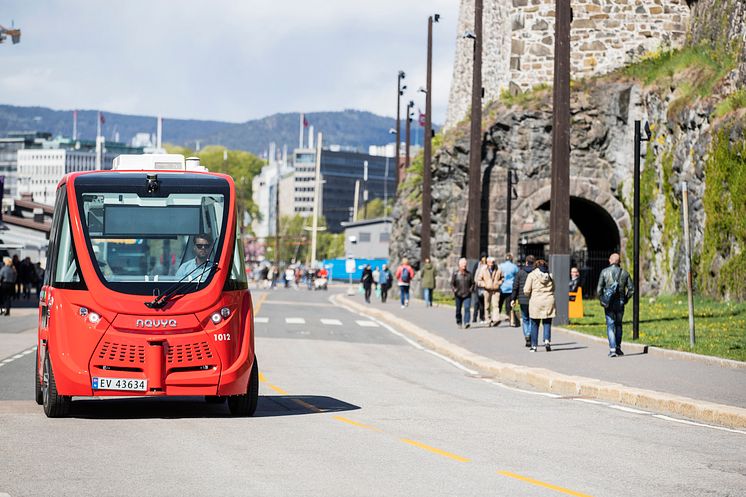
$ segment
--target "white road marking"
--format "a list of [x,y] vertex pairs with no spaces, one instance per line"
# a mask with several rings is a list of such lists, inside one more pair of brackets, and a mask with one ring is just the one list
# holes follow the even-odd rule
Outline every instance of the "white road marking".
[[527,390],[509,386],[499,382],[493,380],[489,378],[483,378],[483,381],[493,384],[512,391],[533,395],[542,396],[550,398],[560,398],[561,396],[557,394],[546,392],[542,392]]
[[321,318],[321,323],[325,325],[340,326],[343,324],[340,320],[336,319]]
[[380,327],[378,326],[380,325],[375,322],[368,320],[356,320],[356,322],[359,326],[364,327]]
[[664,420],[688,425],[709,428],[724,431],[746,435],[746,431],[739,430],[716,426],[700,423],[692,421],[679,419],[670,417],[665,415],[657,414],[653,414],[652,417]]
[[267,317],[254,317],[254,322],[257,323],[267,323],[269,322],[269,318]]
[[303,318],[297,318],[293,317],[295,318],[285,318],[286,325],[287,324],[305,324],[305,319]]
[[647,411],[645,411],[636,409],[629,407],[618,405],[611,404],[607,407],[618,410],[635,414],[651,414]]
[[[38,346],[34,346],[14,355],[0,361],[0,367],[1,367],[36,351],[37,347]],[[1,497],[1,493],[0,496]]]
[[578,398],[574,398],[573,400],[586,403],[600,405],[608,405],[607,403],[591,399]]

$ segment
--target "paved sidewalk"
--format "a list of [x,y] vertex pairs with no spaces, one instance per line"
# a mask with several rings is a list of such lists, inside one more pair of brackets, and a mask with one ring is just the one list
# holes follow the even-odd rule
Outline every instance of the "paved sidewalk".
[[608,345],[602,342],[554,329],[552,335],[552,351],[548,353],[541,347],[537,353],[531,353],[525,346],[521,329],[502,325],[490,328],[477,325],[467,330],[459,330],[455,324],[454,308],[445,306],[426,308],[421,300],[413,300],[407,308],[401,309],[398,299],[392,299],[385,304],[375,300],[367,306],[360,295],[355,295],[344,299],[407,321],[463,349],[499,362],[534,368],[541,368],[566,375],[585,377],[624,385],[633,389],[645,389],[735,407],[746,408],[746,368],[732,368],[682,359],[630,351],[624,357],[612,358],[607,357]]

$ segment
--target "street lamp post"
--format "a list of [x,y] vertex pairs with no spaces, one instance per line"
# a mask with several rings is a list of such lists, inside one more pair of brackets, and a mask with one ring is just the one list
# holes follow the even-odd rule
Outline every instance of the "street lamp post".
[[398,73],[397,82],[397,108],[396,127],[395,162],[395,170],[396,168],[395,180],[397,187],[401,177],[400,165],[400,145],[401,141],[400,132],[400,101],[406,87],[406,85],[402,85],[402,81],[405,77],[405,72],[400,70]]
[[634,178],[633,235],[633,284],[634,288],[633,301],[633,340],[639,339],[639,302],[640,272],[639,268],[640,264],[640,174],[641,142],[650,140],[651,135],[648,123],[645,124],[646,138],[642,137],[640,120],[636,120],[634,124],[634,170],[633,174]]
[[363,170],[363,219],[367,219],[367,214],[368,192],[367,186],[368,176],[368,162],[366,159],[363,163],[364,172]]
[[555,45],[554,64],[552,166],[550,209],[550,264],[555,280],[556,315],[555,324],[566,324],[568,320],[568,292],[570,257],[569,248],[570,197],[569,193],[570,173],[569,166],[570,144],[570,43],[571,15],[570,0],[556,0]]
[[428,17],[427,61],[425,117],[424,141],[423,145],[424,149],[422,209],[421,238],[421,261],[424,261],[430,257],[431,225],[431,211],[432,207],[431,196],[431,170],[432,120],[431,116],[432,104],[432,31],[433,23],[439,21],[439,14]]
[[[414,106],[414,102],[410,101],[407,105],[406,117],[405,134],[405,166],[404,171],[408,170],[410,166],[410,161],[411,121],[412,121],[411,110]],[[403,174],[402,177],[403,180]]]
[[472,91],[471,126],[468,207],[466,257],[472,260],[478,259],[480,249],[481,221],[481,165],[482,143],[481,127],[482,113],[482,73],[481,69],[482,61],[482,22],[483,0],[475,0],[475,17],[474,32],[465,34],[465,37],[473,39],[473,68]]

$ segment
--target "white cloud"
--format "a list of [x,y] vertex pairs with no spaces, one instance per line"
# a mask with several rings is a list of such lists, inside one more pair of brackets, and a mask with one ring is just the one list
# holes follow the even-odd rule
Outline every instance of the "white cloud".
[[[98,108],[117,112],[164,115],[172,117],[241,121],[278,112],[332,110],[356,108],[386,115],[395,114],[396,76],[398,69],[406,70],[412,91],[424,83],[427,16],[437,11],[443,17],[434,30],[434,118],[441,123],[444,119],[451,74],[459,0],[379,0],[375,2],[355,0],[149,1],[107,2],[80,0],[37,2],[10,0],[3,10],[23,31],[21,44],[0,46],[0,101],[11,104],[51,106],[57,108]],[[407,96],[423,102],[422,94]]]

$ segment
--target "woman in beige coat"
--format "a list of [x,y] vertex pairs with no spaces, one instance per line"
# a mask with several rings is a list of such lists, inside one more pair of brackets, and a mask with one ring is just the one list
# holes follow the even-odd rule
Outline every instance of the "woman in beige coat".
[[525,295],[529,297],[529,316],[531,319],[531,351],[536,353],[538,342],[538,337],[539,321],[543,322],[543,334],[544,344],[546,351],[551,351],[551,326],[552,318],[556,316],[554,289],[554,282],[546,261],[541,258],[534,263],[534,269],[528,276],[525,284],[524,291]]

